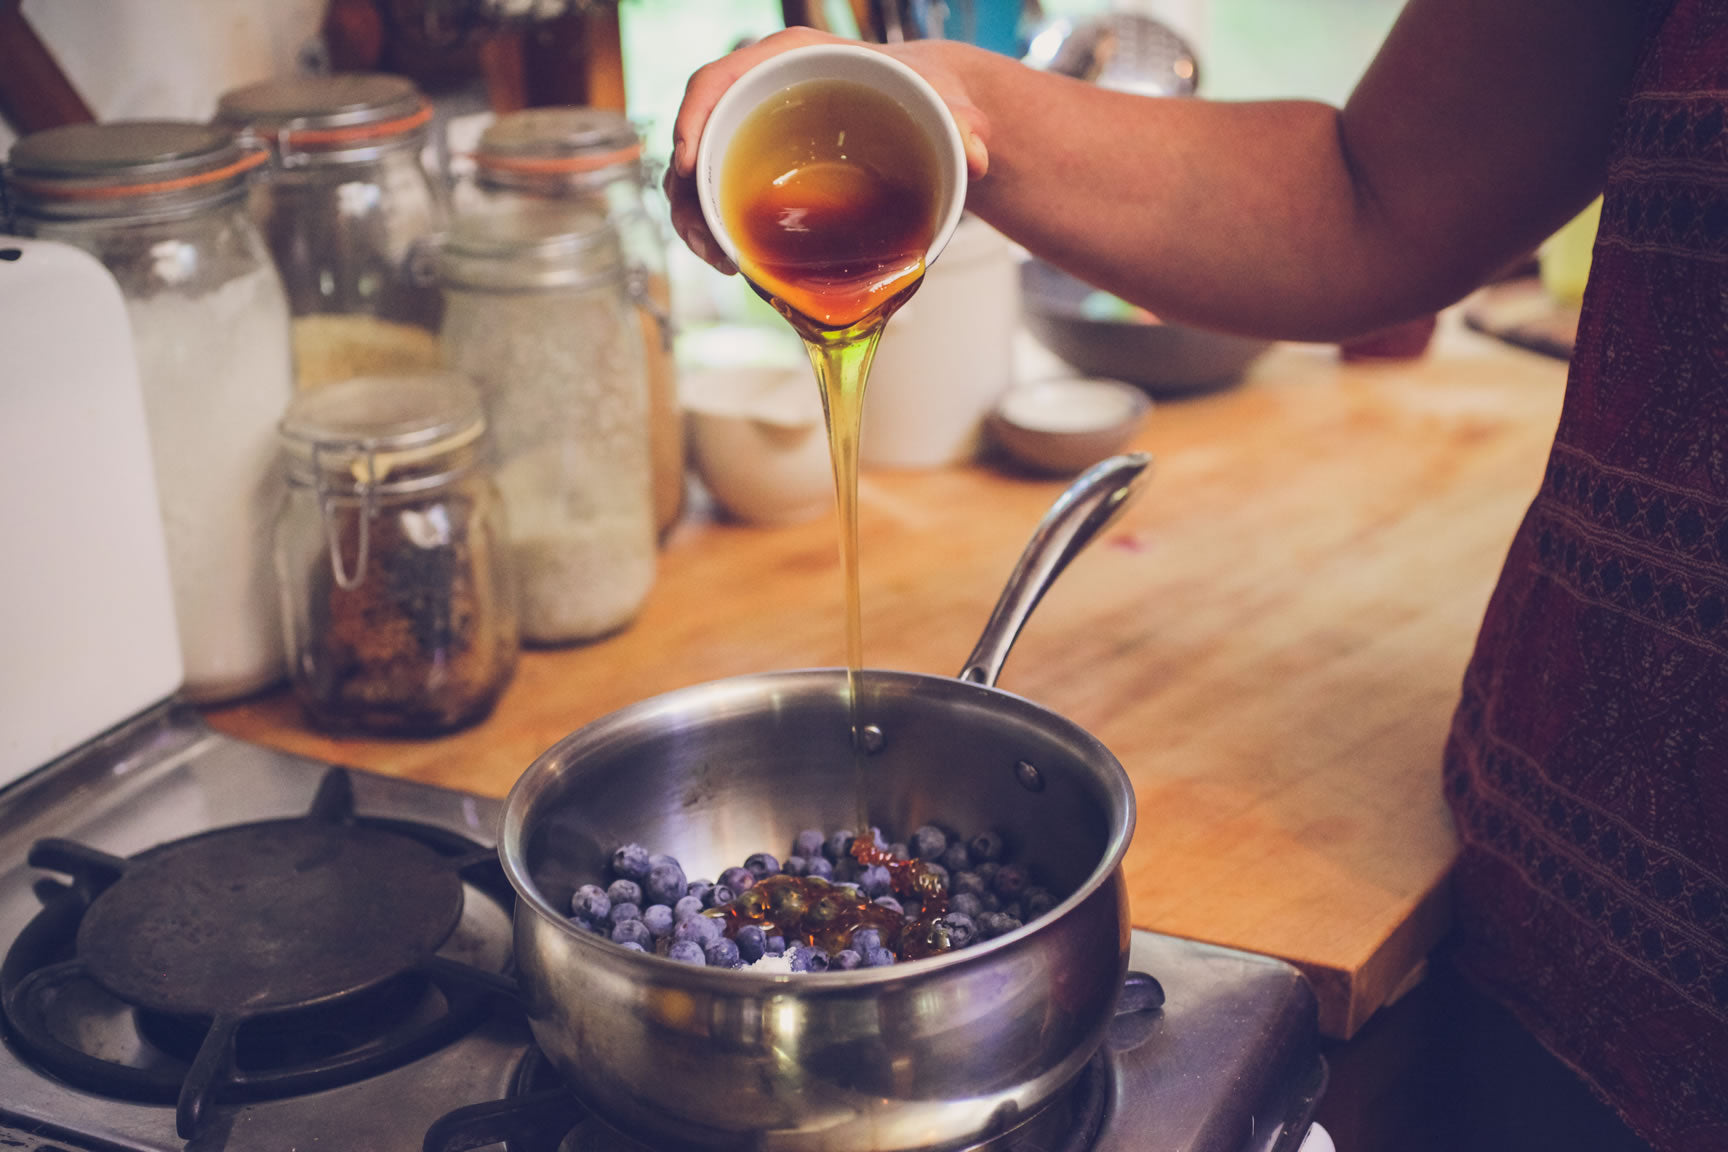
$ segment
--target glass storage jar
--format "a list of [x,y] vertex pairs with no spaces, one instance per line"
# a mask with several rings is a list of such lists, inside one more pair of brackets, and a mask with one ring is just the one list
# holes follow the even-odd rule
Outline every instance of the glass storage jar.
[[439,368],[436,334],[440,297],[432,268],[430,240],[447,221],[445,197],[421,160],[432,108],[411,81],[394,75],[352,73],[274,79],[227,92],[219,99],[216,124],[267,149],[273,163],[253,198],[253,210],[283,277],[293,317],[296,379],[302,389],[357,375],[427,372]]
[[282,485],[274,429],[292,393],[289,317],[280,280],[245,206],[248,177],[266,158],[201,123],[119,122],[66,126],[26,136],[12,145],[5,180],[20,233],[81,246],[106,264],[124,293],[137,357],[177,616],[186,697],[199,703],[236,698],[280,682],[284,668],[269,536]]
[[358,377],[297,394],[280,425],[289,486],[276,527],[276,560],[291,682],[309,721],[325,730],[401,736],[432,736],[474,723],[489,714],[513,673],[517,655],[516,601],[501,504],[483,460],[486,423],[477,390],[458,376],[439,374],[415,377]]
[[652,504],[647,391],[638,328],[625,288],[617,235],[601,216],[564,204],[513,202],[458,214],[440,252],[440,270],[446,293],[443,334],[446,362],[479,384],[493,430],[497,480],[509,514],[512,548],[520,583],[522,636],[528,643],[553,644],[593,640],[631,623],[651,588],[657,565]]
[[664,204],[645,173],[640,136],[621,112],[597,107],[541,107],[510,112],[497,117],[483,132],[473,158],[473,197],[484,200],[517,197],[578,203],[605,214],[618,232],[626,269],[626,284],[637,310],[648,380],[656,530],[663,536],[678,522],[685,500],[686,445],[678,399]]

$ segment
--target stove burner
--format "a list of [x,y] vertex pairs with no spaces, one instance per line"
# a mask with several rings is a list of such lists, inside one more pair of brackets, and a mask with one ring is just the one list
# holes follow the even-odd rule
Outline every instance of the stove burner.
[[257,1015],[313,1005],[361,991],[424,962],[447,937],[461,916],[462,880],[431,848],[389,831],[301,819],[230,827],[157,849],[126,865],[118,880],[94,899],[77,930],[77,955],[95,980],[124,1001],[159,1012],[218,1016]]
[[472,1029],[511,986],[504,977],[437,955],[463,919],[465,879],[506,909],[512,900],[493,851],[434,827],[356,817],[346,772],[331,769],[306,817],[224,827],[121,859],[70,841],[41,840],[30,853],[31,864],[69,875],[73,884],[38,883],[44,908],[16,939],[0,971],[0,1009],[22,1048],[54,1073],[76,1085],[123,1098],[176,1102],[179,1135],[192,1139],[211,1100],[283,1096],[361,1079],[413,1059]]

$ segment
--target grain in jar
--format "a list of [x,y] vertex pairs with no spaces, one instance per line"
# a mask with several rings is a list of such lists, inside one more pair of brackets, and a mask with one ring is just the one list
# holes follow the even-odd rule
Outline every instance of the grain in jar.
[[641,333],[650,404],[650,440],[656,527],[662,538],[680,519],[685,499],[686,446],[678,396],[664,202],[655,191],[643,161],[641,137],[622,112],[598,107],[537,107],[501,114],[484,130],[473,156],[473,181],[461,190],[479,204],[511,200],[549,200],[583,207],[604,214],[617,231],[625,265],[625,279]]
[[443,192],[421,161],[432,107],[411,81],[393,74],[346,73],[275,78],[229,91],[219,99],[216,122],[222,129],[268,150],[272,163],[251,204],[284,281],[292,311],[297,385],[303,389],[360,375],[431,372],[441,366],[437,327],[441,299],[431,264],[432,237],[444,227],[448,214]]
[[513,557],[520,581],[522,637],[528,643],[550,645],[595,640],[633,622],[652,586],[657,562],[650,456],[649,399],[636,314],[627,294],[617,235],[604,218],[578,207],[555,203],[503,202],[457,215],[439,257],[445,292],[443,339],[447,365],[479,384],[493,432],[497,479],[508,510]]

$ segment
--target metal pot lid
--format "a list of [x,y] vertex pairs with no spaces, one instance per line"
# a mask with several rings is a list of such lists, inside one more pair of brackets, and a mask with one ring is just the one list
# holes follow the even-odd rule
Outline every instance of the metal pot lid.
[[163,120],[75,124],[33,133],[17,141],[11,149],[7,169],[7,187],[21,211],[53,215],[72,214],[84,216],[130,215],[141,210],[181,208],[237,193],[244,186],[246,174],[265,161],[265,153],[245,146],[220,130],[198,123]]
[[385,142],[415,137],[431,118],[431,106],[411,80],[391,74],[345,73],[321,76],[292,76],[268,80],[226,92],[218,102],[217,121],[230,129],[252,134],[284,155],[298,152],[343,154],[374,149]]
[[519,110],[500,116],[482,133],[474,159],[481,169],[545,173],[580,173],[637,161],[642,154],[642,142],[625,115],[615,110],[592,107],[545,107]]
[[291,474],[325,471],[352,472],[357,479],[379,484],[406,466],[418,465],[476,441],[485,428],[481,395],[468,379],[453,373],[434,373],[420,376],[360,377],[299,393],[291,401],[277,429],[288,453]]

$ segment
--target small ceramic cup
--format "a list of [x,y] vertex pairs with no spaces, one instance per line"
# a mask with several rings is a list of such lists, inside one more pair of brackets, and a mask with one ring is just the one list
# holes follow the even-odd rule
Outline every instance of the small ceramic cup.
[[739,263],[739,252],[726,227],[720,208],[720,179],[727,150],[751,112],[800,82],[822,79],[847,80],[869,86],[892,97],[935,146],[940,186],[937,190],[937,229],[925,257],[926,266],[934,262],[960,222],[966,194],[967,172],[963,142],[953,116],[933,87],[912,69],[880,51],[851,45],[812,45],[785,51],[751,68],[722,94],[709,116],[698,145],[695,174],[699,204],[711,232],[729,258]]

